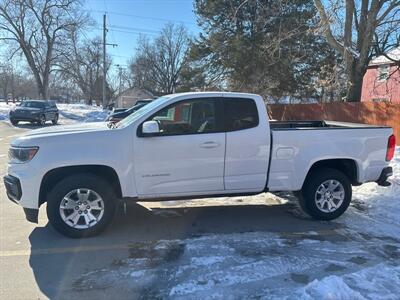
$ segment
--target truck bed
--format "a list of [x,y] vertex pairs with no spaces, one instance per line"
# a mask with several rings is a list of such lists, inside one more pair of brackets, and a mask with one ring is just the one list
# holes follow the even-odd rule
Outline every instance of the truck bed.
[[272,143],[270,168],[268,185],[269,191],[300,190],[305,179],[297,174],[302,174],[301,170],[308,170],[314,162],[316,156],[321,160],[326,160],[339,158],[352,160],[357,162],[357,181],[361,183],[377,180],[386,164],[385,158],[387,141],[392,132],[392,128],[370,125],[353,123],[326,121],[298,121],[278,122],[270,121]]
[[340,122],[335,121],[319,120],[314,121],[270,121],[270,126],[271,130],[281,130],[316,129],[354,129],[379,128],[388,128],[388,126],[369,125],[360,123]]

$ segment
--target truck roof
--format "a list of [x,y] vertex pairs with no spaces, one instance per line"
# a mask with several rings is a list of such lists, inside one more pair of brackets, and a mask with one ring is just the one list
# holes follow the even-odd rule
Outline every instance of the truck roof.
[[219,95],[217,96],[235,97],[249,97],[253,98],[256,97],[260,97],[260,95],[251,93],[233,92],[213,91],[208,91],[206,92],[190,92],[178,93],[167,95],[165,95],[170,97],[181,96],[215,96]]

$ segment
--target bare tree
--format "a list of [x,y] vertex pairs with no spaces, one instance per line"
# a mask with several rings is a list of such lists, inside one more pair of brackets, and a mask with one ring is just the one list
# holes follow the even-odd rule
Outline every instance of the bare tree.
[[0,94],[8,103],[8,97],[10,93],[14,99],[14,71],[11,65],[3,65],[1,66],[0,67],[0,90],[1,94]]
[[58,59],[64,45],[63,38],[67,32],[78,26],[82,26],[86,19],[86,14],[80,13],[79,9],[81,5],[80,0],[3,0],[0,5],[0,22],[1,40],[18,44],[16,51],[22,51],[35,79],[39,95],[42,99],[47,99],[49,85],[50,75],[54,68],[55,61]]
[[34,79],[28,70],[21,68],[17,69],[13,67],[11,63],[9,63],[0,65],[0,98],[8,99],[13,101],[19,99],[31,98],[36,97],[37,94]]
[[188,46],[188,37],[187,30],[182,26],[177,26],[170,23],[165,26],[159,36],[155,40],[151,41],[146,38],[141,37],[139,41],[140,46],[135,57],[132,61],[130,67],[135,86],[147,88],[150,90],[161,93],[173,93],[176,89],[178,82],[180,73],[185,60]]
[[[91,104],[96,95],[96,88],[95,84],[102,78],[102,51],[100,46],[101,41],[98,37],[91,40],[87,40],[82,43],[79,40],[78,31],[74,30],[69,33],[68,38],[70,42],[68,46],[64,49],[63,54],[57,63],[59,73],[65,78],[74,82],[79,88],[88,104]],[[111,58],[109,56],[105,65],[108,70],[111,66]]]
[[321,20],[321,27],[326,38],[330,45],[342,55],[345,61],[347,80],[348,78],[346,97],[348,101],[360,101],[363,78],[370,61],[374,56],[382,54],[394,48],[399,46],[400,10],[400,0],[331,0],[327,1],[317,0],[313,1],[319,13]]

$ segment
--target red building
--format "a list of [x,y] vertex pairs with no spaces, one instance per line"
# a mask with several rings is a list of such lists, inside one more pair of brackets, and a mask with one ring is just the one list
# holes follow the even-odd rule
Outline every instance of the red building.
[[400,60],[400,47],[386,54],[392,59],[390,59],[385,56],[380,56],[372,60],[364,77],[362,90],[361,101],[374,101],[378,102],[383,101],[395,103],[400,103],[400,67],[398,63]]

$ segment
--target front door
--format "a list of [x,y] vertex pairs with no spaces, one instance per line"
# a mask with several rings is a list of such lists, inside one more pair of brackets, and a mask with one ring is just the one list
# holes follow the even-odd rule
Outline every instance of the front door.
[[[224,170],[225,136],[221,117],[222,99],[218,98],[201,98],[180,101],[160,110],[147,120],[155,120],[159,123],[160,133],[155,136],[147,137],[137,137],[134,144],[135,176],[138,194],[143,197],[170,196],[180,196],[223,191],[224,187],[223,176]],[[140,133],[141,125],[138,130]]]

